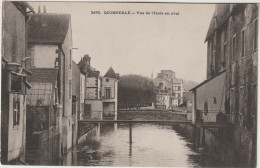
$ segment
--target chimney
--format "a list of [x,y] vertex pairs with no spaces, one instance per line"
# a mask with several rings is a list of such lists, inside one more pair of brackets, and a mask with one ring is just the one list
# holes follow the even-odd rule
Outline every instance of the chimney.
[[84,55],[83,59],[85,63],[86,62],[89,67],[90,65],[90,59],[91,59],[89,55],[85,54],[87,55]]
[[46,6],[44,5],[43,13],[46,13]]
[[41,8],[42,7],[38,6],[38,13],[41,13]]

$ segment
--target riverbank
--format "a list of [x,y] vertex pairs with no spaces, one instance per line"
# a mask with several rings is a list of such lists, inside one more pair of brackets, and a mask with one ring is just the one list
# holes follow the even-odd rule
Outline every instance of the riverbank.
[[[238,151],[236,147],[235,137],[234,132],[234,128],[209,128],[201,127],[197,125],[189,124],[179,124],[172,127],[181,135],[189,139],[192,145],[192,148],[197,151],[202,153],[208,157],[213,158],[217,162],[222,163],[218,166],[223,167],[251,167],[253,160],[249,159],[245,159],[244,157],[249,149],[244,148],[244,151]],[[205,167],[212,166],[211,164],[204,163]],[[248,147],[250,143],[248,140]]]

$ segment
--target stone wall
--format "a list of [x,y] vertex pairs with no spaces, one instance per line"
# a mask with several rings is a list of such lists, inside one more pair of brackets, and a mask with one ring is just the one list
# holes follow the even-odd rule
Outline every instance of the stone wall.
[[48,130],[33,133],[31,137],[33,140],[31,144],[27,147],[26,154],[26,162],[32,165],[58,165],[59,161],[59,140],[60,136],[58,127],[52,127]]

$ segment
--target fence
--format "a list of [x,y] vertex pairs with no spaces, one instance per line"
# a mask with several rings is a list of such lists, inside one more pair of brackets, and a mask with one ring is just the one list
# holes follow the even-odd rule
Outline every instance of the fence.
[[33,140],[29,147],[27,144],[26,153],[26,162],[33,165],[57,165],[59,160],[59,142],[60,136],[58,127],[52,127],[48,130],[33,133],[30,138]]

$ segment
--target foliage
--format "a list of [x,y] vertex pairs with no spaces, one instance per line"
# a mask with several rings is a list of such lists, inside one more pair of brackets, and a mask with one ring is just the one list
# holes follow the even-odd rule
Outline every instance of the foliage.
[[118,83],[118,102],[119,108],[139,107],[148,105],[155,101],[155,97],[154,86],[152,80],[146,77],[141,76],[137,75],[125,75],[120,77],[120,79]]

